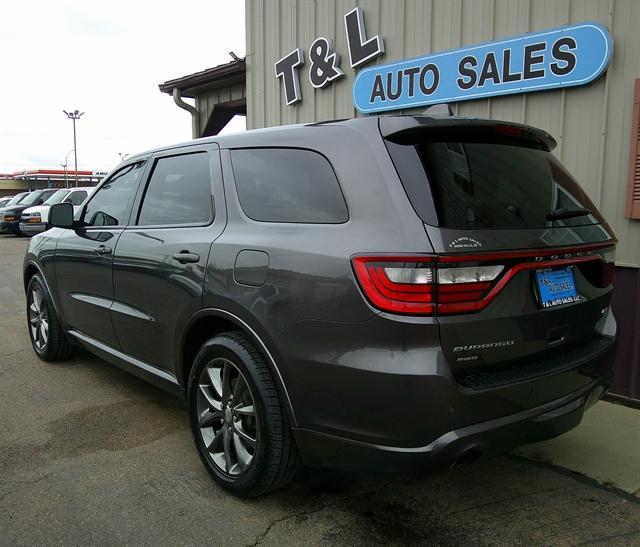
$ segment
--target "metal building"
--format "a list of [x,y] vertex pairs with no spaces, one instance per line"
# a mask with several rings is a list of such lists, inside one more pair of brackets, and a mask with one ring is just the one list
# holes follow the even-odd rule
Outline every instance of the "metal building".
[[[555,154],[570,169],[611,224],[618,238],[615,308],[622,329],[614,390],[619,396],[640,401],[640,106],[640,85],[635,84],[640,75],[640,0],[246,0],[246,96],[247,129],[334,119],[363,115],[354,106],[354,82],[359,72],[371,67],[444,51],[591,21],[609,30],[614,49],[604,73],[585,85],[450,103],[455,114],[527,123],[545,129],[559,141]],[[358,7],[361,38],[381,37],[385,51],[353,69],[344,16]],[[334,64],[343,74],[320,86],[311,85],[311,44],[323,37],[331,49],[323,53],[337,53]],[[295,99],[289,106],[284,96],[284,80],[276,76],[275,63],[297,50],[300,62],[296,68],[300,80]],[[206,104],[198,97],[196,107],[203,117],[209,117],[218,95],[223,94],[219,86]],[[202,118],[193,136],[203,135]],[[423,112],[424,107],[399,112]],[[221,84],[213,78],[207,85]]]

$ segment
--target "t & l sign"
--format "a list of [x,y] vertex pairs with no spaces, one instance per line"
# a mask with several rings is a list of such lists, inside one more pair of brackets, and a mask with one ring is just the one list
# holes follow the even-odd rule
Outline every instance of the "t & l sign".
[[[520,36],[418,57],[363,69],[356,76],[352,91],[354,107],[362,113],[372,113],[419,107],[433,104],[583,85],[599,77],[605,70],[611,58],[613,49],[611,36],[605,27],[597,23],[586,22]],[[363,11],[357,7],[343,16],[351,68],[355,69],[384,53],[384,41],[379,35],[367,39]],[[321,89],[345,75],[340,66],[340,56],[329,37],[319,37],[314,40],[308,51],[308,78],[312,88]],[[285,103],[292,106],[303,98],[298,77],[305,62],[304,50],[298,47],[274,64],[275,76],[282,80]]]

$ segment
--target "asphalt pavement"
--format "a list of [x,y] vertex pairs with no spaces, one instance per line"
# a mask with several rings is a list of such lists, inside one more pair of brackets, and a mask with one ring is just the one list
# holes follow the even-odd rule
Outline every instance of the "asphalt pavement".
[[232,497],[213,483],[199,461],[189,432],[186,414],[180,403],[169,395],[84,352],[64,363],[50,364],[40,362],[31,349],[26,327],[21,267],[27,239],[0,235],[0,545],[64,544],[69,545],[190,545],[445,544],[449,545],[556,544],[640,545],[640,500],[623,492],[602,486],[582,476],[511,455],[449,472],[421,477],[363,477],[328,471],[305,470],[299,479],[283,491],[250,502]]

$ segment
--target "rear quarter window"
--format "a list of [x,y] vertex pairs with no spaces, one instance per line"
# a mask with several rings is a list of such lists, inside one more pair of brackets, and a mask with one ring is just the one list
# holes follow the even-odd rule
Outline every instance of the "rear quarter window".
[[266,222],[306,223],[342,223],[348,221],[348,210],[336,176],[327,159],[320,154],[309,150],[281,148],[261,148],[257,149],[238,149],[230,151],[237,191],[242,210],[250,219]]

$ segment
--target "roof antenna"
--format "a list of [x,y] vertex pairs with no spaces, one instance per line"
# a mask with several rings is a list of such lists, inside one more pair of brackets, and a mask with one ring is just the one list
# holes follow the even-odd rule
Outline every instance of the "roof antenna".
[[241,61],[242,59],[238,57],[235,53],[236,52],[230,51],[229,54],[235,62],[236,61]]
[[446,103],[441,103],[430,106],[424,110],[423,114],[430,117],[435,118],[444,118],[453,116],[453,111],[450,105]]

